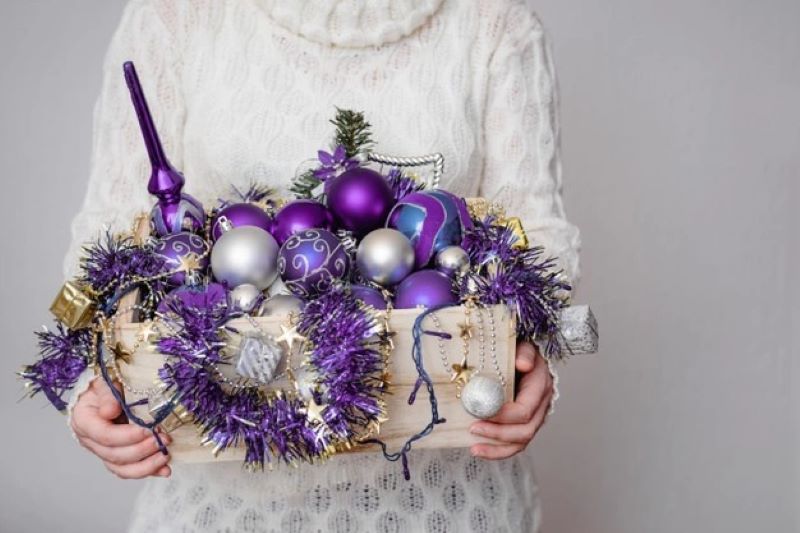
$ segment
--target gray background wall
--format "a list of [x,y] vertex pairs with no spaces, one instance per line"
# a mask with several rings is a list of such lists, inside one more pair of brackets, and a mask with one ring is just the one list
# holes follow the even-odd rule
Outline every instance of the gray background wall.
[[[771,0],[755,3],[739,0],[626,0],[565,2],[537,0],[535,6],[554,38],[561,84],[567,208],[584,236],[582,300],[592,303],[602,323],[602,351],[599,357],[576,359],[564,370],[559,410],[535,443],[548,532],[797,532],[800,464],[798,457],[798,354],[797,213],[800,160],[800,4],[794,0]],[[46,307],[60,282],[60,262],[68,237],[67,222],[81,201],[88,169],[91,109],[99,88],[101,59],[123,4],[123,0],[3,0],[0,4],[0,167],[4,228],[0,235],[1,300],[0,417],[4,424],[0,458],[0,531],[116,531],[139,485],[110,477],[99,463],[72,442],[59,418],[41,399],[15,404],[22,387],[10,374],[34,354],[30,331],[47,319]]]

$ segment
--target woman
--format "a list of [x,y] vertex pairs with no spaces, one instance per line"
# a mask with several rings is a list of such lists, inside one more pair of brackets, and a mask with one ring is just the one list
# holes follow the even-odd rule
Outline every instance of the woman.
[[[538,20],[522,3],[514,0],[464,2],[453,0],[313,0],[282,2],[275,0],[131,0],[107,54],[102,92],[96,108],[92,172],[84,207],[73,223],[73,244],[66,260],[66,274],[73,273],[80,244],[96,236],[103,224],[122,227],[152,203],[145,188],[149,167],[120,67],[126,59],[136,63],[170,160],[187,175],[187,192],[208,202],[226,193],[231,183],[243,187],[253,180],[285,190],[294,171],[332,133],[327,121],[336,106],[365,111],[382,151],[405,156],[442,151],[447,169],[441,186],[464,196],[487,196],[523,217],[529,237],[559,257],[566,274],[574,281],[577,275],[578,231],[565,220],[560,191],[555,84],[551,55]],[[121,412],[103,382],[84,375],[71,403],[71,425],[80,443],[98,456],[113,473],[125,479],[153,476],[136,505],[132,531],[537,531],[538,503],[529,457],[522,453],[545,418],[555,393],[548,366],[531,344],[518,345],[516,368],[522,375],[517,397],[491,421],[476,422],[471,431],[503,442],[460,450],[414,451],[411,456],[412,480],[404,481],[398,465],[370,453],[336,457],[326,465],[247,475],[235,464],[173,466],[157,451],[153,437],[140,428],[113,422]]]

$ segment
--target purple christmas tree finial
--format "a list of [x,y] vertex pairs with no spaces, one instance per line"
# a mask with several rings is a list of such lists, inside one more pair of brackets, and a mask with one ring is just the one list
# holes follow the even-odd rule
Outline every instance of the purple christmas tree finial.
[[127,61],[123,66],[125,77],[137,116],[152,167],[152,172],[148,185],[148,191],[159,199],[151,213],[151,222],[157,234],[162,236],[183,231],[200,231],[204,228],[205,215],[202,205],[194,198],[182,191],[185,181],[183,175],[171,165],[165,154],[146,100],[133,62]]

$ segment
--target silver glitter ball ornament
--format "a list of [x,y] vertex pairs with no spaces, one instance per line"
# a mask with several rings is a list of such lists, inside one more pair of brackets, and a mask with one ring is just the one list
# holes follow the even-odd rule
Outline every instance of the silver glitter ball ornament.
[[[260,290],[268,288],[278,275],[277,262],[279,248],[277,243],[273,237],[263,229],[252,226],[240,226],[226,231],[221,235],[214,245],[211,251],[211,268],[215,278],[231,287],[237,287],[244,284],[252,284]],[[221,226],[225,229],[224,223],[220,221]]]
[[483,419],[492,417],[499,411],[505,401],[505,392],[503,386],[498,380],[491,377],[476,375],[471,378],[463,388],[461,392],[461,401],[463,406],[468,413],[477,418]]
[[454,245],[445,247],[437,253],[435,260],[436,268],[443,273],[450,275],[466,273],[470,266],[470,261],[468,253],[464,249],[459,246]]
[[251,284],[241,284],[229,292],[229,301],[230,305],[234,310],[246,313],[252,312],[259,303],[263,296],[262,292],[255,286]]
[[238,351],[238,355],[235,366],[237,374],[264,384],[270,383],[273,379],[278,365],[283,357],[283,350],[271,336],[265,335],[246,335],[241,340]]
[[364,277],[383,286],[389,286],[396,285],[413,271],[415,257],[414,250],[408,238],[398,231],[393,229],[384,228],[372,231],[361,240],[356,253],[356,260],[357,268]]
[[271,297],[264,301],[259,310],[258,316],[285,316],[291,313],[297,315],[301,312],[303,305],[303,301],[294,295],[280,294]]

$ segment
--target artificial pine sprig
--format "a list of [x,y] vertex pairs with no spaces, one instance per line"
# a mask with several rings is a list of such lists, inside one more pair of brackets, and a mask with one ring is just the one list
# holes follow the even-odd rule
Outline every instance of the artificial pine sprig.
[[299,199],[319,199],[320,195],[316,193],[321,183],[321,180],[315,176],[313,169],[309,169],[295,177],[289,189],[294,196]]
[[374,144],[371,135],[371,126],[366,120],[363,113],[345,109],[337,108],[335,118],[330,121],[336,128],[334,140],[334,145],[340,145],[345,147],[347,157],[353,157],[363,150],[368,149]]

